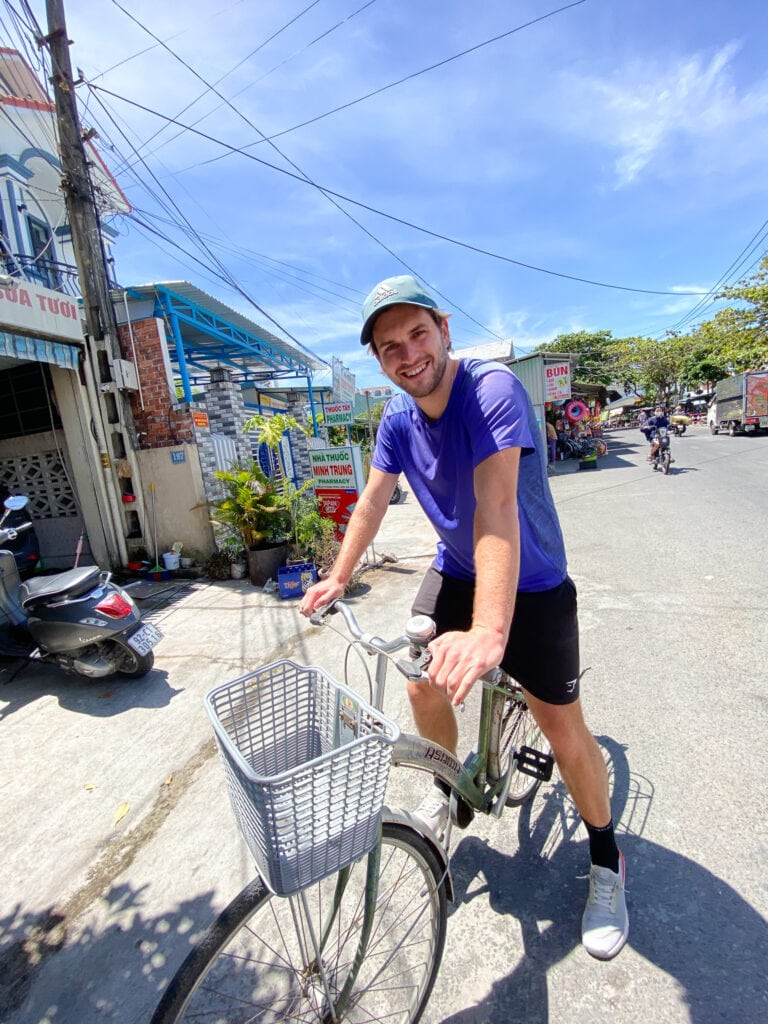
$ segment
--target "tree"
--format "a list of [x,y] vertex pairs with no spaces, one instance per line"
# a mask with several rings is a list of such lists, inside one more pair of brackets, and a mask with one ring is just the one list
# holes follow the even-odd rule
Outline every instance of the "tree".
[[677,389],[680,374],[681,348],[677,339],[668,338],[664,339],[637,338],[634,346],[640,381],[647,393],[656,395],[658,400],[664,400]]
[[719,310],[712,319],[701,323],[686,336],[674,336],[677,342],[686,347],[681,356],[680,375],[681,383],[690,387],[710,385],[732,373],[741,372],[768,362],[768,256],[762,259],[758,273],[722,290],[716,298],[732,300],[742,304]]
[[732,325],[737,330],[753,332],[757,343],[762,345],[763,355],[768,347],[768,254],[761,261],[759,271],[750,277],[742,280],[735,285],[724,288],[717,297],[745,303],[745,308],[733,309]]
[[576,373],[578,381],[606,386],[616,381],[615,372],[618,360],[619,339],[614,339],[610,331],[598,331],[594,332],[581,331],[559,335],[551,342],[546,342],[536,347],[535,352],[550,352],[578,354],[579,358]]

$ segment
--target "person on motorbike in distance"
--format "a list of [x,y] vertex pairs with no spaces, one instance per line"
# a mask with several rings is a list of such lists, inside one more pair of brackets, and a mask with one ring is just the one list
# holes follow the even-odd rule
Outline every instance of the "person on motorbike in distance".
[[652,462],[659,447],[659,440],[658,429],[664,427],[669,429],[670,423],[663,410],[660,406],[657,406],[652,417],[647,421],[646,428],[649,432],[649,437],[651,445],[651,449],[648,458],[648,462]]
[[[438,632],[430,644],[429,684],[409,683],[408,692],[418,733],[456,754],[458,735],[455,712],[480,677],[499,664],[523,685],[533,716],[550,742],[560,771],[588,832],[591,863],[589,897],[582,921],[582,942],[591,956],[609,960],[622,949],[630,929],[624,890],[625,866],[615,838],[606,768],[601,751],[585,723],[581,707],[576,589],[568,573],[563,538],[540,451],[543,439],[530,398],[519,379],[503,364],[453,357],[447,316],[413,276],[406,275],[383,280],[364,301],[361,340],[400,392],[388,402],[381,420],[368,480],[348,524],[341,549],[327,578],[306,591],[299,610],[306,615],[342,596],[355,566],[377,534],[398,475],[402,473],[439,536],[436,559],[427,571],[411,610],[432,617]],[[445,832],[449,813],[449,794],[434,785],[431,792],[412,816],[439,838]]]

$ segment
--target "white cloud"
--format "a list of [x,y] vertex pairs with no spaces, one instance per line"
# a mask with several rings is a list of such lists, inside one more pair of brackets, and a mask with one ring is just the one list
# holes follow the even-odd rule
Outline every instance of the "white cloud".
[[[732,40],[708,57],[701,54],[683,57],[664,67],[650,60],[624,65],[607,78],[566,74],[561,80],[562,93],[567,103],[566,119],[569,129],[619,152],[614,161],[615,185],[620,187],[633,183],[652,163],[682,161],[681,154],[706,143],[710,145],[710,161],[701,171],[713,170],[712,163],[727,155],[727,139],[736,143],[751,128],[754,132],[752,142],[765,137],[764,119],[768,109],[768,78],[763,78],[750,89],[738,90],[732,69],[740,44]],[[760,150],[753,145],[749,150],[756,155]]]

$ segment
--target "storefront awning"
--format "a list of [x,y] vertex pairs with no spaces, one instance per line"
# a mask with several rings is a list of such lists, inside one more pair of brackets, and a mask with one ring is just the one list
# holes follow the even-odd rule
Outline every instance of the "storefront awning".
[[43,362],[55,365],[66,369],[74,370],[78,368],[79,351],[78,347],[48,340],[3,332],[0,332],[0,357],[27,362]]

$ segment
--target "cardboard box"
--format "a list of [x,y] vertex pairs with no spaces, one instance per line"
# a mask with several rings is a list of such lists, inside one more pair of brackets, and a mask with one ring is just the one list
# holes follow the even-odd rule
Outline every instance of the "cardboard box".
[[278,568],[278,582],[280,597],[284,599],[300,597],[314,583],[318,580],[317,566],[312,563],[299,563]]

